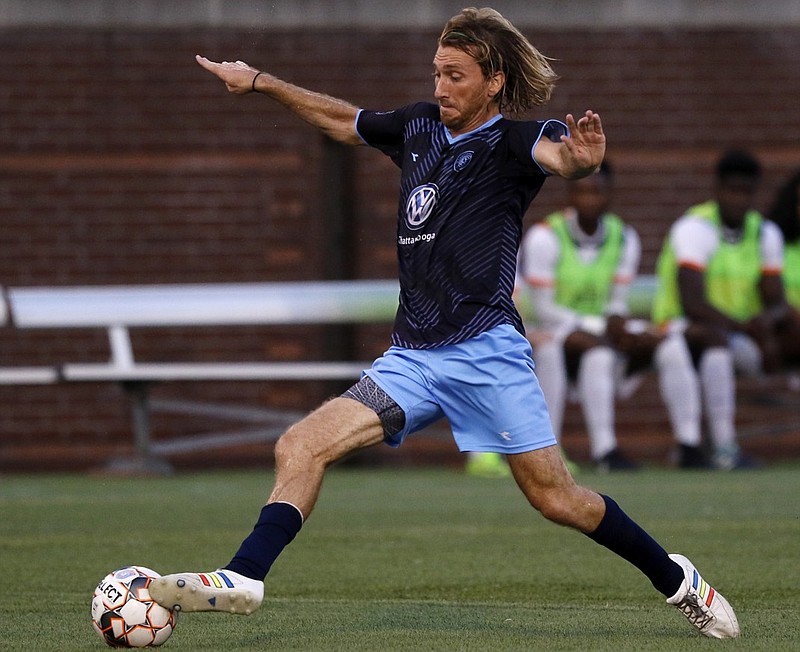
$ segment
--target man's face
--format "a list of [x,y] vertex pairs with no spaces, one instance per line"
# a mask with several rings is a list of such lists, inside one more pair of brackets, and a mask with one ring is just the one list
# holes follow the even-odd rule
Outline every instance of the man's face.
[[721,219],[726,226],[737,228],[743,224],[746,213],[752,206],[758,183],[757,179],[749,176],[739,175],[731,175],[718,180],[716,190],[716,199],[719,205]]
[[799,222],[800,220],[800,183],[795,189],[796,204],[795,211],[795,216]]
[[461,50],[451,47],[439,47],[433,60],[435,87],[434,97],[439,102],[441,121],[454,136],[468,132],[478,127],[494,115],[499,114],[499,108],[492,100],[502,86],[502,73],[498,73],[493,79],[486,79],[480,67],[473,57]]
[[600,218],[609,208],[611,197],[611,188],[608,178],[599,174],[594,174],[568,183],[568,196],[570,205],[576,209],[582,224],[586,226],[598,223]]

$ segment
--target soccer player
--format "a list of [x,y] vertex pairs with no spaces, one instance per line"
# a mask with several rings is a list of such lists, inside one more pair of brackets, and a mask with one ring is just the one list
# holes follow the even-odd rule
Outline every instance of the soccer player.
[[633,376],[654,365],[658,369],[660,387],[678,444],[678,465],[683,468],[703,468],[708,465],[701,450],[701,413],[698,382],[686,342],[679,333],[666,336],[644,319],[629,319],[627,301],[630,287],[638,272],[641,248],[637,231],[610,210],[613,191],[613,170],[605,159],[596,173],[567,184],[567,207],[530,227],[523,239],[520,257],[521,286],[529,293],[536,319],[532,337],[537,376],[545,396],[556,436],[560,440],[563,413],[571,383],[580,402],[589,437],[591,454],[600,471],[632,470],[637,467],[618,449],[614,424],[615,397],[623,392],[625,378],[638,382]]
[[167,574],[152,587],[151,596],[162,605],[187,611],[251,612],[262,603],[265,576],[284,547],[293,539],[315,506],[326,468],[346,453],[382,442],[398,447],[406,437],[445,415],[461,451],[492,451],[507,455],[513,476],[531,505],[551,521],[577,529],[635,565],[705,636],[734,638],[740,631],[729,602],[707,585],[687,558],[669,554],[610,499],[577,485],[563,463],[534,372],[530,348],[512,298],[523,213],[550,173],[573,179],[594,172],[604,156],[605,138],[599,115],[587,110],[578,120],[513,121],[502,115],[542,105],[549,99],[556,77],[548,62],[511,23],[492,9],[466,9],[446,23],[433,59],[434,103],[416,103],[391,111],[365,111],[346,102],[300,88],[239,61],[216,63],[198,56],[199,65],[219,77],[233,94],[263,93],[342,144],[374,146],[392,158],[401,171],[397,240],[401,296],[389,348],[345,395],[331,399],[285,432],[276,444],[276,477],[272,492],[253,529],[228,564],[215,572]]
[[783,280],[786,297],[791,309],[789,316],[779,331],[784,365],[795,368],[800,367],[800,170],[792,175],[778,190],[768,216],[781,230],[784,241],[784,255]]
[[751,207],[761,175],[761,164],[747,151],[729,151],[716,162],[714,198],[692,207],[671,226],[657,263],[658,286],[653,308],[653,320],[667,330],[683,333],[698,363],[702,383],[707,420],[713,446],[712,464],[721,469],[749,468],[753,464],[740,452],[735,433],[735,372],[754,375],[780,367],[780,346],[777,333],[789,314],[782,283],[783,240],[780,230]]

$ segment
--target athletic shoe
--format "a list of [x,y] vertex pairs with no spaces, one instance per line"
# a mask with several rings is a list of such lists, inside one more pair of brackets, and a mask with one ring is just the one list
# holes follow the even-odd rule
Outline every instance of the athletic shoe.
[[737,638],[740,633],[739,625],[735,614],[728,601],[702,578],[692,563],[684,556],[677,554],[669,554],[670,559],[682,567],[684,574],[684,580],[676,594],[667,599],[667,603],[676,606],[687,618],[692,625],[703,635],[714,638]]
[[730,447],[723,447],[715,450],[712,459],[712,465],[714,469],[727,471],[734,470],[751,470],[760,468],[760,464],[756,461],[742,454],[740,450],[735,445]]
[[601,472],[628,471],[637,470],[638,466],[626,457],[617,449],[614,449],[608,453],[596,462],[597,470]]
[[469,455],[465,466],[466,474],[478,477],[511,477],[511,472],[509,466],[503,455],[492,452],[480,452]]
[[157,603],[166,608],[184,612],[217,611],[235,614],[249,615],[259,607],[263,599],[264,587],[263,582],[245,577],[229,570],[223,569],[207,573],[193,573],[189,572],[166,575],[154,580],[149,587],[150,595]]
[[700,446],[691,446],[684,444],[679,445],[677,464],[680,469],[692,469],[696,470],[713,468],[711,464],[703,450]]

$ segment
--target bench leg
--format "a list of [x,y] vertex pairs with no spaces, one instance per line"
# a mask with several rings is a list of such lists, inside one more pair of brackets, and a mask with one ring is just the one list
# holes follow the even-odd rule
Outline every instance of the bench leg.
[[131,401],[131,411],[134,440],[134,454],[130,456],[118,457],[109,461],[106,470],[113,473],[143,475],[167,475],[172,473],[174,469],[170,463],[152,453],[151,448],[151,436],[149,398],[149,382],[130,381],[121,383],[123,388]]

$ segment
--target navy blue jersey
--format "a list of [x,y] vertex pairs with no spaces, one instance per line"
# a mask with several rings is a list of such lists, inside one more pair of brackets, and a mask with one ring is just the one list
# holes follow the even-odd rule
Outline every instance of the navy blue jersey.
[[533,159],[532,150],[540,136],[556,140],[568,131],[561,121],[512,121],[498,116],[478,129],[453,139],[440,121],[438,105],[420,102],[390,112],[361,111],[356,120],[356,130],[364,142],[385,152],[402,169],[398,214],[397,243],[399,262],[400,298],[391,343],[408,348],[429,348],[461,342],[503,323],[525,332],[512,298],[523,216],[547,176]]

